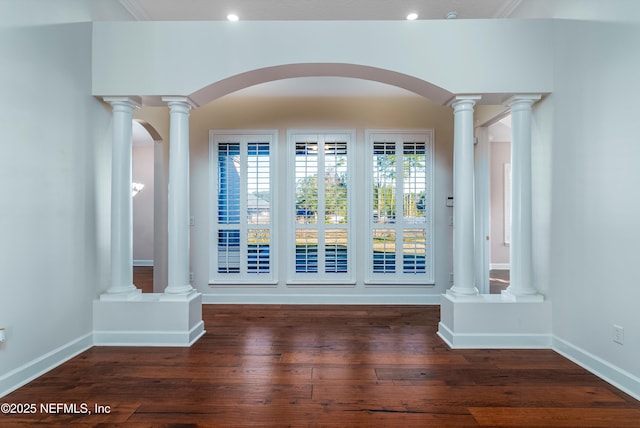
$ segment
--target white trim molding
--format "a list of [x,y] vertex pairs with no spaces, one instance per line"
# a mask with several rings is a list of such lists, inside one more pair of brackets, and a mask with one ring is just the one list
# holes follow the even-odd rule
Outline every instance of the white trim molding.
[[510,18],[512,14],[517,8],[521,4],[522,0],[509,0],[500,8],[494,16],[494,18]]
[[133,266],[136,267],[142,267],[144,266],[149,267],[153,267],[154,265],[154,260],[133,260]]
[[202,320],[188,331],[94,331],[94,342],[96,346],[160,346],[183,347],[189,347],[205,334],[204,326],[204,322]]
[[272,294],[211,293],[211,294],[202,294],[203,304],[273,304],[284,305],[288,304],[295,305],[315,304],[344,305],[440,305],[440,295],[395,295],[383,294],[361,295],[353,295],[322,293]]
[[0,377],[0,397],[4,396],[26,384],[83,352],[89,349],[93,346],[93,333],[88,333],[41,356],[7,373]]
[[149,15],[139,3],[139,2],[132,0],[120,0],[120,2],[123,6],[136,20],[141,21],[146,21],[150,20]]
[[552,337],[552,349],[585,369],[619,389],[632,396],[637,400],[640,400],[640,378],[566,341],[555,336]]
[[459,349],[549,349],[551,346],[551,336],[548,334],[516,334],[494,333],[455,333],[441,322],[438,326],[437,334],[450,348]]
[[510,264],[508,263],[491,263],[490,266],[490,270],[510,270]]

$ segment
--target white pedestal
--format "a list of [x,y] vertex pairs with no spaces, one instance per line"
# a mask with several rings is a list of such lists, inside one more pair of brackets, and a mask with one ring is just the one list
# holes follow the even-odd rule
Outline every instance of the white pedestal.
[[551,348],[551,304],[547,301],[528,302],[510,301],[503,299],[501,295],[480,294],[476,296],[457,297],[450,294],[442,294],[441,299],[441,318],[437,334],[452,348],[474,348],[479,349],[502,348],[539,348],[546,349]]
[[100,346],[190,346],[194,343],[205,333],[202,318],[202,295],[198,293],[191,293],[188,298],[177,300],[163,300],[163,293],[142,293],[138,299],[114,301],[104,300],[94,300],[94,344]]

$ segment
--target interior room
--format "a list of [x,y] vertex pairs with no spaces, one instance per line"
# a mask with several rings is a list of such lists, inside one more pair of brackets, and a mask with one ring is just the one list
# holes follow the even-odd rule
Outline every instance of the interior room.
[[400,5],[385,1],[322,2],[266,1],[209,2],[158,0],[0,0],[0,134],[5,156],[0,156],[0,392],[3,424],[172,424],[247,426],[259,419],[265,425],[387,426],[391,425],[530,426],[633,426],[640,416],[640,332],[637,242],[640,201],[634,185],[640,178],[634,116],[639,87],[640,4],[632,0],[496,0],[473,2],[423,0]]

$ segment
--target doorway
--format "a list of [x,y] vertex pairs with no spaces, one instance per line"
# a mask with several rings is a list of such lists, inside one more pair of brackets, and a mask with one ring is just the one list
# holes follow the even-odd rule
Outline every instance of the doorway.
[[490,225],[489,290],[490,294],[498,294],[509,286],[510,280],[510,242],[511,218],[510,214],[511,152],[511,115],[509,114],[488,127],[489,151],[489,173],[490,201],[489,205],[490,215]]
[[160,135],[150,124],[141,120],[132,120],[132,167],[133,253],[134,284],[145,293],[161,292],[166,284],[167,269],[166,262],[166,185],[165,181],[166,171],[164,148]]

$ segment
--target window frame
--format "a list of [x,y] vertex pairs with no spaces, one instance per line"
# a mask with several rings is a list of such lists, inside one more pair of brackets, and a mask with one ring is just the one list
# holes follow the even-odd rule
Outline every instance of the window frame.
[[[357,173],[354,155],[354,150],[356,142],[356,131],[352,129],[287,129],[287,201],[286,205],[288,230],[286,235],[287,273],[287,285],[294,286],[311,286],[315,285],[330,286],[354,286],[356,282],[356,248],[355,241],[356,233],[353,220],[354,177]],[[344,137],[347,149],[347,221],[346,225],[333,228],[331,223],[328,224],[318,220],[317,227],[301,227],[296,221],[296,142],[301,138],[309,140],[322,140],[322,144],[329,142],[339,142],[339,137]],[[296,272],[296,230],[305,228],[325,232],[332,229],[345,229],[347,234],[347,273],[328,272],[304,273]],[[318,249],[318,258],[320,258],[320,252],[324,250]],[[320,162],[318,167],[320,173]]]
[[[365,129],[366,166],[365,179],[367,193],[366,200],[366,243],[362,248],[366,253],[365,257],[366,261],[365,265],[364,282],[366,286],[387,286],[391,285],[406,286],[415,286],[435,285],[435,275],[434,252],[435,245],[434,222],[434,168],[435,142],[433,129]],[[375,139],[395,140],[396,154],[398,150],[398,144],[402,145],[399,150],[404,151],[404,143],[412,141],[424,141],[425,145],[426,181],[426,194],[430,195],[428,207],[424,214],[425,219],[424,227],[414,227],[410,225],[395,223],[387,227],[377,227],[373,220],[374,171],[373,167],[374,145]],[[412,229],[424,229],[426,237],[425,260],[425,273],[403,273],[402,237],[398,238],[398,232]],[[382,230],[386,229],[394,230],[396,238],[396,244],[395,273],[375,273],[373,257],[373,234],[375,229]],[[396,172],[402,167],[396,161]],[[398,208],[401,203],[397,202]],[[398,182],[396,177],[396,187]]]
[[[210,185],[209,198],[209,269],[208,273],[210,286],[240,285],[254,285],[275,286],[278,282],[278,260],[274,255],[278,249],[277,210],[278,205],[277,184],[277,160],[278,130],[209,130],[209,181]],[[239,142],[242,159],[246,163],[249,142],[267,142],[269,146],[269,191],[270,195],[269,208],[270,215],[268,224],[258,224],[253,227],[247,221],[246,205],[247,189],[248,171],[244,171],[240,178],[241,185],[240,198],[241,202],[240,219],[237,229],[240,230],[240,260],[245,266],[240,268],[240,273],[226,273],[218,272],[218,230],[232,230],[228,228],[221,228],[218,219],[218,167],[219,144],[226,142]],[[248,272],[248,254],[246,234],[250,229],[263,230],[269,230],[269,273]],[[243,249],[246,254],[242,255]]]

